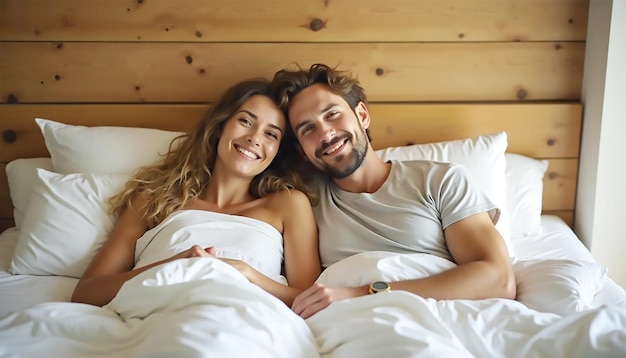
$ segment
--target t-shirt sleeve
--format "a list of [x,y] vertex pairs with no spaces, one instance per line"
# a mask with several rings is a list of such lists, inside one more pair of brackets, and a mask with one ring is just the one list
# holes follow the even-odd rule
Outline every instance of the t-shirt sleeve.
[[438,201],[442,224],[444,230],[450,225],[462,219],[481,212],[488,212],[494,225],[498,222],[501,210],[479,189],[471,175],[463,165],[453,164],[449,168],[443,175],[438,192],[439,196]]

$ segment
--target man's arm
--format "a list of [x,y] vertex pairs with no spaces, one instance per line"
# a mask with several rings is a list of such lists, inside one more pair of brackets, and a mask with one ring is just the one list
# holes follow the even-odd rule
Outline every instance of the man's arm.
[[[516,285],[506,246],[503,240],[493,224],[487,212],[483,212],[470,216],[451,225],[444,231],[446,243],[451,254],[458,266],[442,273],[427,278],[401,281],[390,283],[392,290],[403,290],[415,293],[423,297],[439,299],[464,299],[503,298],[514,299],[516,295]],[[340,287],[331,287],[320,284],[317,284],[306,290],[295,299],[292,308],[296,313],[306,318],[327,306],[334,301],[368,294],[368,286],[350,288]]]
[[471,215],[451,225],[444,232],[447,246],[454,260],[458,266],[445,272],[423,279],[398,282],[391,284],[392,289],[409,291],[424,297],[439,299],[468,299],[501,298],[515,299],[516,293],[516,285],[506,245],[486,212]]

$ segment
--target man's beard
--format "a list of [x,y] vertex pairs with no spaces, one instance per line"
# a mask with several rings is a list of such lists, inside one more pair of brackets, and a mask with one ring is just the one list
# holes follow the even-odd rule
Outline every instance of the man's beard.
[[[321,170],[333,178],[342,179],[354,173],[362,164],[367,153],[368,145],[366,133],[362,133],[365,135],[356,137],[352,144],[353,146],[351,152],[344,155],[337,159],[341,160],[347,157],[348,162],[346,166],[340,167],[335,166],[326,163],[322,163],[323,167]],[[332,143],[327,146],[335,145]]]

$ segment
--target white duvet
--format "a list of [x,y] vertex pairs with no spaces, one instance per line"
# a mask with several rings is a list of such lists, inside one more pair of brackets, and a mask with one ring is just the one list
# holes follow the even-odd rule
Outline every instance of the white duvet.
[[320,346],[320,355],[327,357],[558,357],[626,357],[626,309],[619,307],[603,307],[564,317],[553,314],[534,311],[513,300],[495,299],[472,301],[463,300],[435,301],[404,292],[396,291],[337,302],[306,320]]
[[[426,299],[406,292],[395,291],[336,302],[306,320],[301,319],[279,300],[249,282],[234,268],[216,258],[194,258],[174,261],[148,270],[125,283],[112,301],[104,308],[74,303],[46,303],[0,318],[0,357],[91,357],[95,356],[140,357],[413,357],[626,357],[626,307],[610,306],[592,307],[587,304],[594,294],[579,290],[593,280],[600,285],[605,273],[592,264],[563,261],[516,262],[513,267],[523,284],[525,301],[546,309],[542,312],[530,308],[522,302],[500,299],[476,300],[441,300]],[[326,269],[318,281],[329,284],[357,285],[376,280],[393,280],[422,277],[446,270],[454,266],[451,262],[428,255],[398,255],[387,253],[372,252],[353,256]],[[564,281],[568,274],[576,279],[554,291],[550,288]],[[201,230],[185,230],[185,238],[203,234]],[[560,315],[549,310],[561,310]]]
[[137,357],[314,357],[318,356],[315,340],[305,322],[282,302],[251,283],[231,266],[217,259],[195,258],[171,262],[148,270],[125,283],[115,298],[105,308],[73,303],[52,303],[42,304],[0,319],[0,357],[87,357],[96,356]]
[[[593,263],[568,260],[522,260],[513,262],[514,273],[519,277],[518,292],[526,304],[516,300],[500,299],[472,300],[435,300],[400,291],[394,291],[334,302],[330,306],[306,320],[317,340],[321,355],[327,357],[592,357],[626,357],[626,307],[611,306],[591,307],[588,303],[593,297],[584,291],[591,282],[601,287],[606,270]],[[394,281],[429,276],[452,268],[456,264],[441,258],[423,254],[395,254],[383,252],[368,252],[350,257],[328,267],[317,281],[331,285],[357,286],[378,280]],[[529,308],[530,303],[543,310],[542,312]],[[571,275],[576,276],[574,280],[566,280]]]

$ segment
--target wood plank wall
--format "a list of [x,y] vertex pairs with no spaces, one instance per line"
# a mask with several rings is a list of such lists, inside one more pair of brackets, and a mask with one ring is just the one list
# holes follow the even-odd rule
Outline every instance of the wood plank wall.
[[[350,70],[360,79],[377,114],[372,121],[382,127],[388,126],[400,112],[411,110],[411,106],[443,106],[466,112],[487,104],[516,105],[550,104],[569,105],[580,102],[589,0],[300,0],[212,0],[0,0],[0,170],[0,230],[13,224],[4,169],[6,163],[18,157],[46,155],[41,136],[33,135],[32,113],[61,121],[68,105],[86,115],[100,111],[114,113],[126,105],[167,106],[192,106],[210,104],[227,87],[236,81],[253,76],[271,76],[275,71],[295,63],[306,66],[318,61]],[[550,160],[550,175],[546,176],[545,212],[559,214],[572,225],[582,110],[579,105],[569,108],[568,137],[573,144],[571,152],[540,155]],[[520,144],[533,142],[532,133],[518,134],[525,126],[524,117],[519,116],[518,122],[509,122],[510,138]],[[455,131],[453,136],[464,137],[472,131]]]

